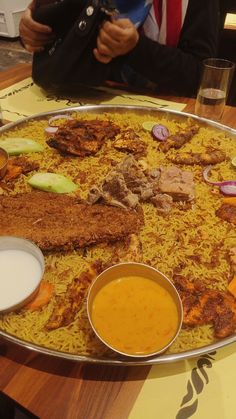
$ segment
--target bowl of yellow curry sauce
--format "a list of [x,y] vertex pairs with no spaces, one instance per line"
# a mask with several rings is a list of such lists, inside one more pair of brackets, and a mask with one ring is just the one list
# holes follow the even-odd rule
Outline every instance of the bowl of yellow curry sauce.
[[111,349],[123,355],[131,357],[149,357],[160,354],[168,348],[176,338],[181,328],[183,316],[183,309],[181,300],[176,289],[170,280],[163,274],[157,270],[147,265],[139,263],[120,263],[109,268],[102,272],[94,281],[90,287],[87,300],[87,309],[89,321],[95,333],[100,340]]
[[1,180],[4,176],[6,172],[8,163],[8,158],[9,160],[8,153],[2,148],[0,148],[0,178]]

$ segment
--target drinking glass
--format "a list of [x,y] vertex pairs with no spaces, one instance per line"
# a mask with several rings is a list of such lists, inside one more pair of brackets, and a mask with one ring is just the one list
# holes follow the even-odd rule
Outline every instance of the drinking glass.
[[2,113],[1,104],[0,105],[0,127],[4,125],[3,121],[3,117]]
[[203,61],[203,70],[200,85],[195,104],[195,114],[199,116],[214,120],[220,120],[222,116],[224,109],[233,74],[235,65],[233,62],[227,60],[214,58],[210,58]]

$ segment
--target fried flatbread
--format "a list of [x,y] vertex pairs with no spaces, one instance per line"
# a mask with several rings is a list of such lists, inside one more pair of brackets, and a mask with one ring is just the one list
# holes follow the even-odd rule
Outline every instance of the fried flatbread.
[[77,198],[50,193],[40,192],[34,192],[26,194],[20,194],[13,196],[0,196],[0,229],[1,235],[9,235],[22,237],[33,241],[43,250],[68,250],[102,242],[112,242],[123,238],[132,233],[137,233],[143,221],[141,214],[130,210],[97,204],[91,205],[79,202]]

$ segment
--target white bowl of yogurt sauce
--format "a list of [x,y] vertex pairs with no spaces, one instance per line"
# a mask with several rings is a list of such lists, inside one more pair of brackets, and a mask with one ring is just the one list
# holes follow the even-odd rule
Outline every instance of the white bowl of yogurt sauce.
[[19,309],[20,308],[34,298],[38,291],[45,267],[44,257],[40,249],[35,244],[28,240],[22,238],[9,236],[1,236],[0,239],[0,313],[3,313]]

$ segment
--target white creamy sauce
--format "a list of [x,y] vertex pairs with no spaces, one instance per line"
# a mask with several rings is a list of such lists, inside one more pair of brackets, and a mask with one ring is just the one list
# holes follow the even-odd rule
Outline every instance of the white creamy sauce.
[[39,284],[42,274],[41,266],[38,260],[30,253],[20,250],[1,250],[0,253],[0,310],[5,310],[19,303],[32,294]]

